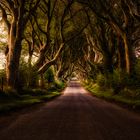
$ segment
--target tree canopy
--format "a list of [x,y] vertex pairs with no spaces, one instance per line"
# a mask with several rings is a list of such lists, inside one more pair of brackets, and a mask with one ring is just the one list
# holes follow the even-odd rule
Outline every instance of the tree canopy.
[[[21,67],[21,59],[27,57],[28,78],[28,85],[32,85],[34,76],[37,76],[42,82],[43,87],[44,76],[48,69],[52,69],[55,79],[64,81],[69,79],[74,74],[82,80],[91,79],[96,79],[99,73],[101,73],[107,76],[116,70],[127,73],[129,75],[135,73],[135,68],[136,62],[139,56],[140,34],[140,2],[136,0],[64,0],[0,0],[0,24],[4,24],[4,29],[7,34],[3,34],[0,27],[0,43],[1,49],[5,50],[6,64],[5,68],[7,85],[12,88],[16,89],[19,85],[21,79],[20,65]],[[7,41],[1,42],[3,39],[7,38]]]

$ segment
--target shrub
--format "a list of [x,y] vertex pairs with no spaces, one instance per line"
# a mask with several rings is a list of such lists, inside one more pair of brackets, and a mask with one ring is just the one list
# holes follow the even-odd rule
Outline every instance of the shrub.
[[136,63],[134,68],[138,78],[140,79],[140,59],[138,59]]
[[120,76],[120,72],[117,70],[112,73],[109,73],[105,75],[101,74],[100,73],[97,77],[97,81],[96,79],[97,84],[101,87],[113,89],[115,93],[118,93],[124,86],[122,83]]
[[134,72],[131,76],[132,79],[134,79],[133,82],[135,86],[140,87],[140,60],[139,58],[136,62],[134,69]]
[[106,85],[106,79],[104,75],[100,73],[100,74],[97,75],[97,79],[96,80],[97,84],[101,87],[105,87]]
[[110,79],[109,78],[111,87],[114,91],[114,93],[117,93],[115,94],[119,93],[124,86],[121,81],[121,76],[119,71],[117,70],[115,70],[111,75],[112,79]]
[[52,69],[50,67],[45,73],[45,78],[48,83],[51,83],[55,81],[54,78],[54,74]]
[[7,87],[4,89],[4,93],[9,96],[13,96],[18,97],[19,96],[16,90],[11,88],[12,87]]
[[55,87],[58,89],[62,89],[64,87],[64,83],[61,81],[55,81]]

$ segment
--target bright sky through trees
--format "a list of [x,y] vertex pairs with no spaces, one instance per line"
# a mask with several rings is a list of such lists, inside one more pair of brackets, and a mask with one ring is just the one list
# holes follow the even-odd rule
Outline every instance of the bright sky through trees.
[[5,56],[1,51],[0,53],[0,69],[4,69],[5,63]]
[[4,69],[5,63],[6,59],[5,61],[5,56],[3,52],[5,46],[4,45],[6,44],[7,40],[7,30],[6,32],[4,24],[5,23],[1,22],[1,16],[0,18],[0,69]]

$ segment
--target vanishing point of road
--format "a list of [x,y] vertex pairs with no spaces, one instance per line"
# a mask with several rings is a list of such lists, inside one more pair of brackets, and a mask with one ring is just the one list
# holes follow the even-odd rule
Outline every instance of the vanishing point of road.
[[0,140],[140,140],[140,115],[129,111],[116,105],[97,98],[92,96],[82,87],[80,85],[77,81],[71,81],[69,85],[65,90],[63,94],[57,98],[49,102],[31,108],[16,112],[17,113],[11,113],[8,117],[8,115],[0,117]]

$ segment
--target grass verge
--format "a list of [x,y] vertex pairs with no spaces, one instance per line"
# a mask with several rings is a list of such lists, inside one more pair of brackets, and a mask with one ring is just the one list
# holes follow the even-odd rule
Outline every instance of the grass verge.
[[84,84],[84,87],[94,95],[97,97],[102,98],[108,101],[111,101],[117,103],[121,103],[119,104],[124,105],[126,106],[134,109],[138,109],[139,111],[140,107],[140,100],[139,98],[135,98],[127,96],[125,96],[127,95],[123,93],[115,94],[114,93],[112,89],[105,89],[100,87],[96,84]]
[[12,95],[0,94],[0,113],[6,113],[10,111],[12,111],[23,108],[36,104],[45,102],[46,101],[50,100],[62,94],[61,93],[61,92],[56,91],[44,92],[46,91],[41,92],[40,90],[40,92],[37,90],[31,90],[27,91],[27,90],[23,92],[26,92],[21,95]]

